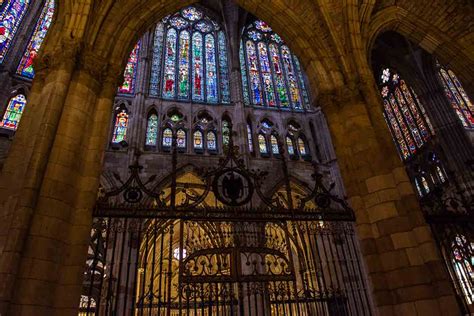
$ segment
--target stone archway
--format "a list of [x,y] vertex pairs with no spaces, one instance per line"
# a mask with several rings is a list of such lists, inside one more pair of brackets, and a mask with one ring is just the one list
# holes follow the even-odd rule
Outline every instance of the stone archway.
[[[65,1],[43,53],[30,98],[30,105],[4,168],[0,187],[2,208],[1,263],[2,278],[6,280],[0,290],[0,311],[18,315],[73,315],[77,308],[84,262],[91,225],[90,210],[95,201],[114,94],[128,52],[139,35],[156,20],[195,1],[142,3],[105,1],[100,4],[90,1]],[[327,117],[346,186],[353,206],[357,211],[361,243],[374,291],[375,301],[381,313],[456,313],[456,307],[429,230],[424,224],[411,186],[392,145],[381,116],[374,114],[378,102],[369,73],[359,73],[359,79],[349,76],[351,68],[358,69],[361,59],[352,62],[350,53],[342,53],[346,48],[343,38],[364,42],[351,26],[354,20],[343,20],[340,35],[329,31],[335,24],[326,4],[303,0],[288,2],[237,1],[243,8],[267,21],[283,37],[292,39],[291,49],[300,56],[313,88]],[[429,34],[426,27],[418,23],[413,27],[423,34]],[[443,47],[441,56],[452,57],[455,51]],[[368,56],[366,45],[361,45],[361,56]],[[354,9],[354,5],[347,10],[341,8],[342,15]],[[466,55],[469,49],[460,45]],[[368,22],[377,17],[364,17]],[[359,30],[363,22],[357,21]]]

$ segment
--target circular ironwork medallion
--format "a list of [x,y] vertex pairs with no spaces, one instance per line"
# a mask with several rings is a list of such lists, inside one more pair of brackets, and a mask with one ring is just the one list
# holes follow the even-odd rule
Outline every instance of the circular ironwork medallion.
[[213,183],[213,190],[217,199],[224,204],[230,206],[240,206],[244,205],[250,201],[253,195],[254,188],[251,180],[249,177],[238,170],[234,169],[225,169],[215,175]]

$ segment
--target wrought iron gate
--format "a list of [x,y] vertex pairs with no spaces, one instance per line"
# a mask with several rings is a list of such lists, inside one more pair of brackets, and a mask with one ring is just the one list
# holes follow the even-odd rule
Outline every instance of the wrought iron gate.
[[178,176],[176,145],[174,145],[172,171],[170,175],[162,179],[153,176],[143,183],[140,177],[141,166],[130,166],[131,175],[125,182],[116,177],[122,185],[102,195],[97,202],[80,308],[80,315],[354,315],[372,315],[353,226],[354,217],[351,208],[325,188],[321,174],[314,173],[314,185],[304,194],[294,192],[284,158],[282,158],[282,171],[286,184],[282,190],[266,197],[261,191],[265,172],[248,170],[232,149],[216,169],[199,171],[200,183],[181,182]]

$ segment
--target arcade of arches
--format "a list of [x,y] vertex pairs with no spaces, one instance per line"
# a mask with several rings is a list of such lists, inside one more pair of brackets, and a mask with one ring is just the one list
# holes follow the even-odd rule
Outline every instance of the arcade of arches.
[[468,315],[474,313],[474,159],[474,4],[465,0],[399,1],[380,0],[312,1],[201,0],[195,1],[0,0],[0,315],[399,315]]

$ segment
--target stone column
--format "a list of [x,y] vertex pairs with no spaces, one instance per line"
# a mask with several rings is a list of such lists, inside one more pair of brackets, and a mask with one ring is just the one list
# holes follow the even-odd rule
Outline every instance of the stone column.
[[381,315],[458,315],[459,311],[449,279],[429,227],[426,225],[410,182],[396,151],[384,122],[374,85],[367,84],[352,90],[341,88],[332,94],[322,95],[320,100],[322,108],[326,115],[333,142],[344,182],[350,202],[356,213],[358,235],[368,272],[376,307]]

